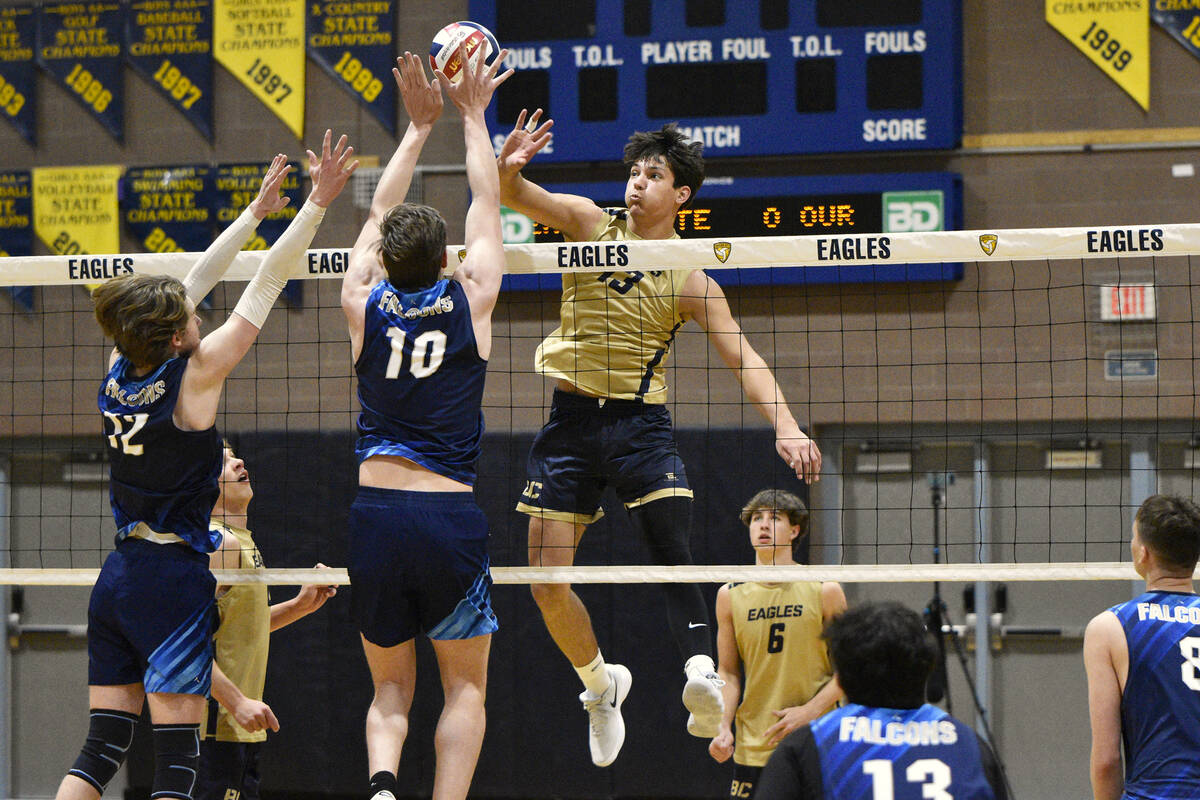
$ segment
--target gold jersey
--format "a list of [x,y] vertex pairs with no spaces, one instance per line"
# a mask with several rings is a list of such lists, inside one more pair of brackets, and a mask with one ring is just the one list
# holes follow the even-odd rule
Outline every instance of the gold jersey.
[[[559,327],[540,344],[535,355],[535,370],[544,375],[568,381],[585,393],[607,398],[641,400],[648,403],[665,404],[668,392],[664,369],[667,356],[677,330],[688,320],[679,310],[678,298],[691,270],[668,270],[647,272],[627,271],[564,273]],[[615,242],[640,239],[629,231],[625,209],[606,209],[606,216],[588,241]],[[608,245],[602,261],[609,264],[622,262],[618,246]]]
[[731,583],[729,593],[735,638],[743,669],[743,697],[736,713],[734,761],[739,764],[760,767],[765,765],[775,747],[768,746],[765,732],[779,720],[773,712],[808,702],[832,677],[833,671],[825,642],[821,638],[823,627],[820,582],[793,582],[789,583]]
[[[265,683],[270,633],[270,614],[268,588],[265,584],[239,584],[231,586],[218,600],[220,625],[215,637],[215,660],[225,674],[247,697],[261,701]],[[237,724],[232,715],[223,707],[219,707],[215,732],[208,729],[208,718],[204,724],[204,737],[226,742],[260,742],[267,738],[266,731],[249,732]],[[239,552],[239,569],[264,569],[262,557],[248,530],[226,525],[213,520],[210,527],[236,539]]]

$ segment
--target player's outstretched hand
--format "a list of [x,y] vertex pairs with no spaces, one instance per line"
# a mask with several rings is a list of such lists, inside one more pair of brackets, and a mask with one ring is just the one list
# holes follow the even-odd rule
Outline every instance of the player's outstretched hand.
[[786,438],[782,437],[777,438],[776,443],[777,452],[789,467],[794,470],[797,478],[809,484],[819,481],[822,458],[819,448],[813,440],[801,432],[798,436]]
[[278,733],[280,726],[278,719],[268,704],[244,696],[234,709],[232,713],[238,725],[250,732],[255,732],[268,729]]
[[263,178],[258,194],[250,204],[250,209],[256,218],[260,221],[270,214],[278,212],[288,205],[290,198],[281,194],[280,190],[284,180],[293,168],[288,164],[286,155],[277,153]]
[[397,58],[397,68],[393,68],[393,74],[402,97],[405,109],[414,125],[418,127],[430,126],[440,117],[444,104],[441,88],[441,84],[437,78],[430,82],[425,71],[423,59],[406,50],[402,56]]
[[498,158],[498,168],[502,176],[519,172],[551,139],[550,131],[554,123],[551,118],[539,124],[543,111],[539,107],[528,118],[526,123],[527,109],[522,109],[518,117],[515,127],[505,140]]
[[441,70],[435,70],[435,75],[445,90],[450,99],[464,117],[473,113],[482,113],[491,101],[495,89],[514,74],[515,70],[510,69],[501,74],[497,75],[508,53],[508,49],[502,49],[489,65],[482,58],[476,59],[473,69],[463,42],[459,48],[457,55],[462,61],[464,65],[461,71],[462,78],[456,83],[451,82]]
[[717,736],[711,740],[708,749],[711,757],[719,763],[723,763],[729,759],[733,754],[734,750],[734,738],[732,732],[727,728],[723,727]]
[[[337,585],[327,585],[309,584],[303,586],[293,601],[295,609],[302,615],[307,615],[321,608],[328,599],[336,595],[337,591]],[[315,569],[329,569],[322,563],[316,563]]]
[[335,147],[331,149],[332,133],[328,128],[324,136],[320,159],[310,150],[306,151],[310,162],[309,170],[313,186],[308,199],[320,207],[326,207],[338,196],[357,167],[359,162],[352,159],[354,148],[347,145],[348,140],[346,134],[340,137]]

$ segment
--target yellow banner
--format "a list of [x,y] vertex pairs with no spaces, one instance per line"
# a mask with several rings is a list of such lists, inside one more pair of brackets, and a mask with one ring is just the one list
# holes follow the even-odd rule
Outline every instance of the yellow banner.
[[[32,168],[34,229],[36,234],[54,253],[67,256],[120,253],[118,198],[118,182],[123,170],[122,166],[85,166]],[[107,279],[129,270],[121,266],[122,259],[72,259],[69,266],[73,278]]]
[[213,48],[216,59],[291,129],[297,139],[303,139],[305,83],[305,39],[306,11],[304,0],[214,0]]
[[1071,42],[1134,99],[1144,110],[1148,110],[1150,98],[1149,47],[1149,0],[1046,0],[1046,21]]

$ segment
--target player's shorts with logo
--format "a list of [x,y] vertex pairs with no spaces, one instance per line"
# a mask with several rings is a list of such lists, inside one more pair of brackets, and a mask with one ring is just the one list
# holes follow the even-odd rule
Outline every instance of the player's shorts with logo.
[[185,544],[159,544],[139,539],[124,539],[106,559],[90,598],[88,616],[89,685],[120,685],[142,683],[147,693],[209,694],[213,659],[213,635],[217,622],[215,599],[216,581],[209,570],[208,557]]
[[548,421],[536,437],[527,460],[527,484],[516,509],[530,515],[581,523],[592,523],[603,515],[599,502],[604,489],[610,485],[628,509],[667,496],[693,497],[673,434],[670,413],[664,405],[621,399],[603,399],[555,390]]
[[386,648],[407,641],[422,632],[431,639],[466,639],[495,632],[499,626],[491,608],[487,521],[470,492],[414,492],[361,486],[349,512],[349,573],[351,584],[351,612],[361,632],[370,643]]
[[260,796],[259,754],[262,742],[230,742],[207,738],[200,741],[200,762],[193,794],[194,800],[257,800]]

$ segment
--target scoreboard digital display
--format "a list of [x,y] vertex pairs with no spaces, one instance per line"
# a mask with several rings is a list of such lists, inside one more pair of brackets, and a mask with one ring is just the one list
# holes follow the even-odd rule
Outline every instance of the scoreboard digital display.
[[[962,186],[959,174],[941,172],[756,178],[711,177],[705,181],[693,202],[678,212],[675,226],[681,238],[715,238],[755,236],[846,236],[858,234],[960,230],[962,226]],[[962,278],[962,264],[915,264],[911,265],[853,265],[708,271],[722,285],[955,280]],[[506,208],[502,213],[505,243],[563,241],[561,232],[536,223]],[[625,183],[617,182],[543,184],[548,191],[582,195],[605,207],[623,207]],[[559,275],[506,275],[505,289],[552,289],[561,287]]]
[[954,148],[961,138],[961,0],[470,0],[471,19],[492,29],[517,73],[497,90],[497,99],[488,112],[497,148],[523,108],[543,108],[555,121],[554,140],[537,159],[564,162],[619,159],[624,142],[634,130],[652,130],[674,120],[705,147],[706,157],[804,154],[809,153]]

